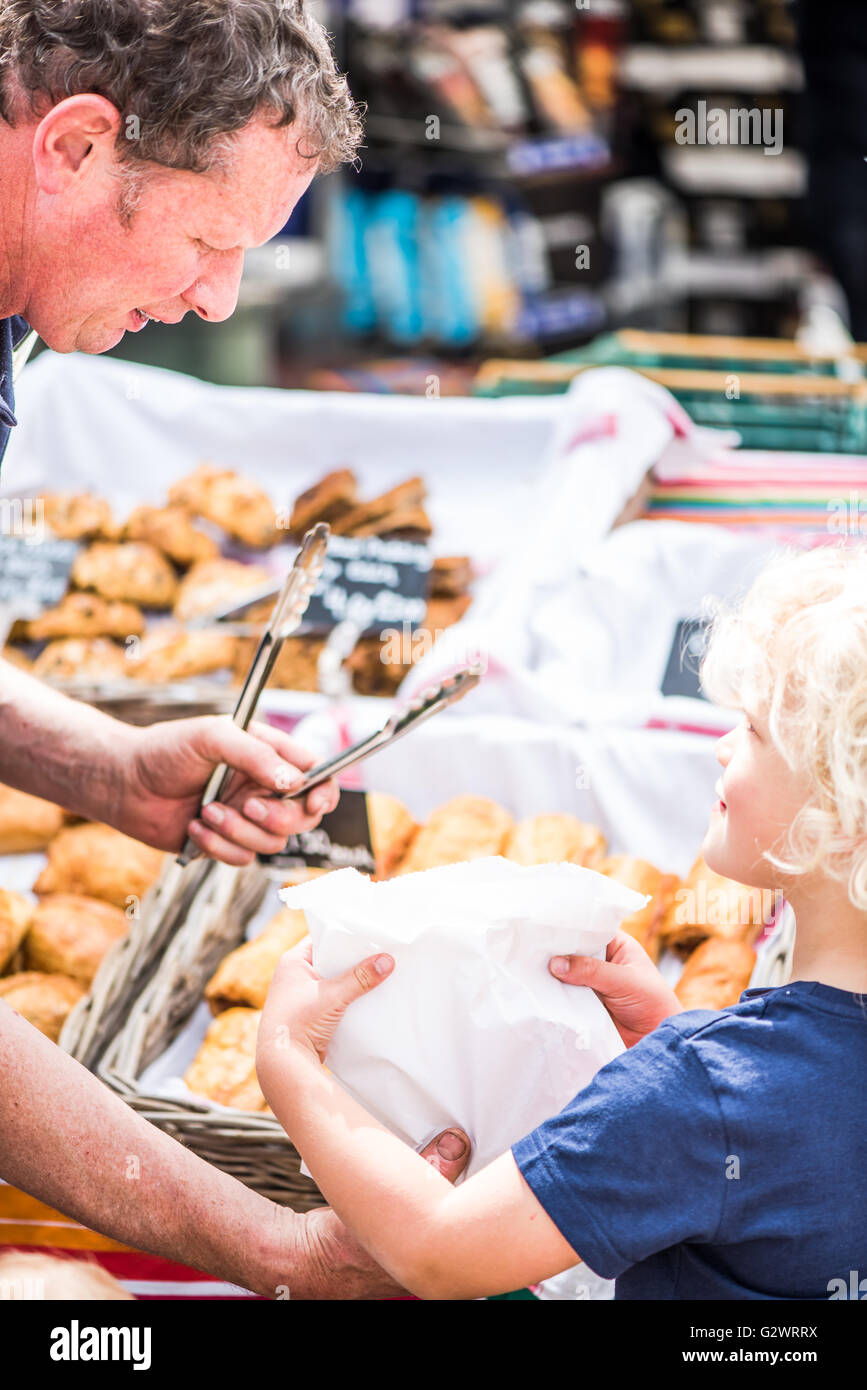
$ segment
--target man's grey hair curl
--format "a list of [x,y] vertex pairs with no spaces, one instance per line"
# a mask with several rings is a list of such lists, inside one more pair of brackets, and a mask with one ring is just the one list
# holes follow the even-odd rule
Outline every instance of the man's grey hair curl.
[[148,163],[200,173],[222,167],[231,148],[231,136],[260,115],[278,127],[294,127],[296,152],[327,172],[355,158],[362,134],[361,113],[336,65],[327,33],[299,0],[91,0],[0,0],[0,117],[11,125],[72,95],[95,92],[110,101],[122,116],[116,154],[125,166]]

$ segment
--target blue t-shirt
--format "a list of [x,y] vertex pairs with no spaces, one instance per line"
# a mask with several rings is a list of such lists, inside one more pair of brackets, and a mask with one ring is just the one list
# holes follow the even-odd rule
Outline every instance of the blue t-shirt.
[[5,453],[11,428],[17,423],[14,414],[13,365],[12,351],[27,335],[30,330],[26,321],[17,315],[6,319],[0,319],[0,463]]
[[615,1297],[623,1299],[829,1299],[829,1280],[867,1276],[867,998],[817,983],[799,981],[774,989],[748,989],[738,1004],[720,1012],[694,1010],[672,1017],[606,1067],[559,1113],[512,1147],[523,1177],[559,1230],[592,1271],[616,1281]]

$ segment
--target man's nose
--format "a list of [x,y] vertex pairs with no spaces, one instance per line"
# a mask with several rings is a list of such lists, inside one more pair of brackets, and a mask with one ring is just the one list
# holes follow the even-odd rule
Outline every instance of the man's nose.
[[183,296],[198,315],[207,321],[219,322],[229,318],[236,308],[244,264],[244,251],[238,251],[209,258],[201,276]]
[[724,768],[726,766],[731,757],[730,748],[730,741],[731,734],[727,733],[717,741],[715,752],[718,760]]

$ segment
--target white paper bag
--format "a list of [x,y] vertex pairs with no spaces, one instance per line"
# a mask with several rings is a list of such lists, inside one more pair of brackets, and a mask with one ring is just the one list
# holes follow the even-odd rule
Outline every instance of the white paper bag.
[[607,1012],[590,989],[565,985],[549,974],[548,961],[555,954],[601,954],[622,919],[644,906],[648,898],[592,870],[568,863],[528,867],[491,857],[375,883],[351,868],[330,873],[279,895],[288,905],[305,910],[314,947],[313,966],[326,978],[340,973],[380,950],[395,957],[395,970],[382,985],[350,1006],[337,1029],[326,1060],[333,1074],[376,1118],[413,1147],[421,1147],[443,1129],[456,1124],[468,1133],[473,1145],[468,1174],[485,1166],[546,1118],[557,1113],[624,1046]]

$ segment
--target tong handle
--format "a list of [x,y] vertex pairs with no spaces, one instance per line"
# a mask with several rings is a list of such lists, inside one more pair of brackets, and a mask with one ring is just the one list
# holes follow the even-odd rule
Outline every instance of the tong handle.
[[[268,626],[261,639],[238,698],[232,720],[237,727],[246,730],[252,720],[262,691],[272,671],[285,638],[298,627],[322,572],[330,531],[326,524],[320,522],[307,533],[298,554],[275,603]],[[202,794],[200,809],[221,797],[233,776],[233,769],[224,762],[214,768]],[[184,866],[203,852],[188,836],[176,860]]]
[[285,795],[284,800],[296,799],[318,785],[402,737],[421,723],[460,698],[478,683],[479,673],[473,668],[468,668],[438,687],[425,691],[413,701],[407,709],[395,715],[377,732],[310,770]]

